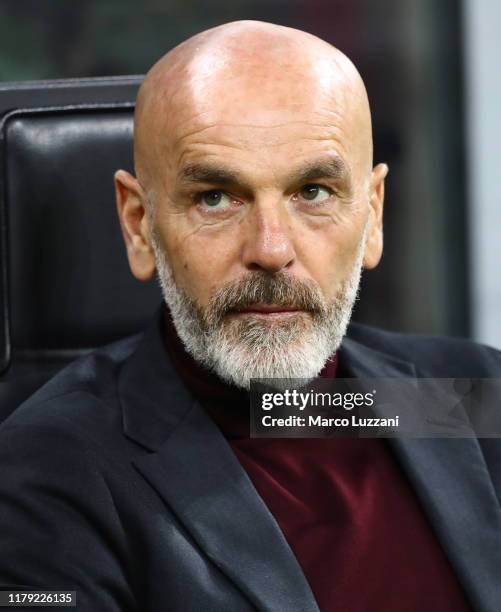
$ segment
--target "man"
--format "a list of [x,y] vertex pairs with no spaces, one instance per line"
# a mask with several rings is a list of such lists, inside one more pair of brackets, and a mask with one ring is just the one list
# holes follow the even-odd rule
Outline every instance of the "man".
[[307,33],[258,22],[236,22],[204,32],[175,48],[151,68],[139,92],[135,117],[135,177],[121,170],[115,174],[117,205],[132,273],[142,281],[158,273],[166,304],[146,333],[99,350],[63,371],[15,412],[1,427],[0,532],[0,581],[5,587],[76,590],[78,610],[272,611],[277,612],[349,611],[498,610],[501,605],[501,449],[497,441],[469,439],[384,441],[380,439],[263,440],[248,438],[248,391],[251,378],[378,377],[495,377],[501,370],[500,353],[467,342],[402,336],[354,325],[345,337],[362,269],[374,268],[381,257],[385,164],[373,166],[370,112],[364,85],[353,64],[339,51]]

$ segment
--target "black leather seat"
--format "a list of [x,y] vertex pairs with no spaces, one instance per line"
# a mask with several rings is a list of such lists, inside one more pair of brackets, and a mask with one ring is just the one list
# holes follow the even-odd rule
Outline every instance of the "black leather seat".
[[0,421],[66,363],[93,348],[140,330],[160,301],[160,291],[155,282],[144,284],[135,281],[129,270],[114,203],[113,172],[118,168],[132,169],[132,117],[134,98],[141,78],[95,79],[4,85],[0,88],[0,135],[2,148],[0,217],[1,223],[0,246],[2,271],[0,290]]

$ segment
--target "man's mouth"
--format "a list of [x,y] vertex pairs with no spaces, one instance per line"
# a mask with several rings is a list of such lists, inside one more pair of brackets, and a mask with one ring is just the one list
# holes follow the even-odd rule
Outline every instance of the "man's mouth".
[[233,310],[231,314],[240,315],[254,315],[264,317],[292,316],[296,314],[304,312],[304,311],[293,306],[288,306],[256,303],[254,304]]

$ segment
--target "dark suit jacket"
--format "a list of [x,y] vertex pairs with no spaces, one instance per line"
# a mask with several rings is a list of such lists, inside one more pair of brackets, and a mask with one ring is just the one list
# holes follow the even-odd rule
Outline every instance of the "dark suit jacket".
[[[103,348],[69,366],[20,407],[0,428],[0,585],[76,590],[78,609],[92,612],[125,610],[171,612],[211,612],[259,610],[273,612],[319,612],[304,575],[279,528],[219,430],[183,386],[170,363],[162,342],[160,314],[146,333]],[[476,611],[501,611],[501,443],[497,440],[457,439],[392,440],[393,450],[408,476],[449,559]],[[501,353],[464,341],[405,336],[353,325],[340,350],[343,365],[353,376],[493,377],[501,374]]]

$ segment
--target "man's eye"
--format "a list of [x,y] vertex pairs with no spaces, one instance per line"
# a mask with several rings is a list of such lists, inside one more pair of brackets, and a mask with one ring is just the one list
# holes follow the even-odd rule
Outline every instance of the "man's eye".
[[231,203],[231,198],[224,192],[220,190],[213,190],[201,193],[199,197],[199,201],[201,204],[210,208],[224,208],[228,207]]
[[296,199],[300,198],[305,201],[313,203],[321,203],[325,201],[330,198],[332,194],[331,190],[323,186],[314,184],[310,184],[303,187],[297,194]]

